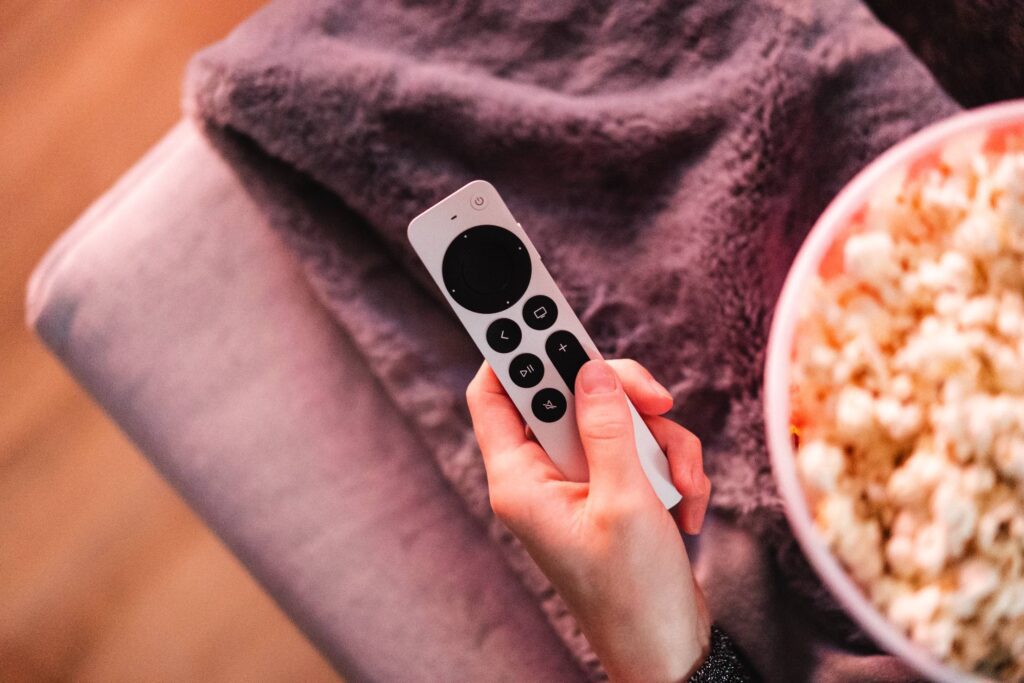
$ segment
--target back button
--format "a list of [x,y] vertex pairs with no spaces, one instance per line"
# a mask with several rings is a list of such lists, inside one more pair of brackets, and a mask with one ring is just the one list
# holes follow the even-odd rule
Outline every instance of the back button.
[[513,320],[506,318],[501,318],[492,322],[488,327],[486,333],[486,339],[489,346],[496,351],[500,353],[507,353],[518,347],[522,337],[521,329]]

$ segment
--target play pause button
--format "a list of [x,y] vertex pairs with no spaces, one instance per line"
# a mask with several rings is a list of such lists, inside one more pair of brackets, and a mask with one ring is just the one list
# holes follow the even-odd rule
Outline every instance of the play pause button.
[[517,385],[524,388],[528,388],[536,386],[542,379],[544,372],[544,367],[542,362],[537,356],[528,353],[524,353],[515,357],[510,364],[509,371],[512,381]]

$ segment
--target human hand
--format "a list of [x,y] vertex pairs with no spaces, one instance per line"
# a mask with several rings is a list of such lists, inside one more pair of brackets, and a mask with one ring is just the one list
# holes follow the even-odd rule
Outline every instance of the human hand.
[[[703,472],[700,442],[695,435],[661,415],[673,405],[671,396],[640,364],[630,360],[591,360],[579,371],[575,391],[577,423],[589,466],[590,482],[566,481],[537,442],[528,436],[524,422],[488,364],[484,363],[467,389],[467,399],[487,472],[491,505],[497,515],[518,538],[563,597],[613,681],[678,681],[687,679],[706,656],[710,638],[710,619],[700,590],[694,580],[680,532],[699,533],[710,495],[710,482]],[[672,514],[665,510],[643,472],[636,451],[627,394],[668,457],[672,481],[684,498]]]

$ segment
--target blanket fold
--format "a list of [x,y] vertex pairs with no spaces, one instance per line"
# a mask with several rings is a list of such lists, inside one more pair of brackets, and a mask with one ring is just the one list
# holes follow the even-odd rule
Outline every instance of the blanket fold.
[[[845,182],[869,160],[916,129],[959,109],[912,53],[857,0],[823,3],[761,0],[597,2],[574,0],[420,2],[277,0],[194,60],[187,78],[186,105],[231,162],[304,267],[311,285],[359,347],[400,411],[420,432],[472,514],[485,524],[591,678],[602,677],[599,664],[548,582],[488,510],[484,475],[464,405],[464,387],[479,363],[478,355],[411,251],[404,234],[410,218],[468,181],[481,176],[493,182],[532,237],[553,275],[606,357],[635,357],[664,382],[677,399],[672,416],[702,437],[715,511],[758,533],[785,590],[809,622],[839,646],[871,651],[823,592],[792,543],[770,472],[763,433],[761,391],[764,349],[773,306],[791,260],[816,217]],[[738,644],[748,650],[779,645],[753,639]]]

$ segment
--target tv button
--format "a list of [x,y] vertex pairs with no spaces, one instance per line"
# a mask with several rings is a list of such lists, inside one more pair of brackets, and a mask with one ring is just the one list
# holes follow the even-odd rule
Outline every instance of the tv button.
[[527,325],[536,330],[544,330],[550,328],[554,323],[558,315],[558,311],[554,301],[549,297],[542,295],[537,295],[528,299],[523,308],[523,318]]

